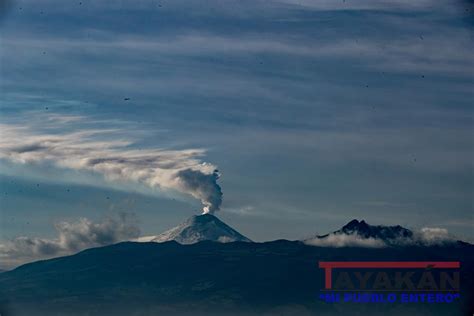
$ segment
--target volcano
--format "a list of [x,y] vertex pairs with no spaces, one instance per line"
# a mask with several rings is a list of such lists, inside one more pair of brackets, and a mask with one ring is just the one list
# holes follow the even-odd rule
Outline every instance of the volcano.
[[375,225],[371,225],[363,220],[359,221],[355,219],[345,225],[340,229],[325,235],[317,235],[314,237],[303,240],[307,244],[318,246],[341,247],[373,247],[377,248],[382,247],[425,246],[447,245],[454,246],[466,245],[468,243],[456,239],[455,237],[448,234],[447,230],[436,228],[423,228],[417,231],[410,230],[399,225],[393,226]]
[[[364,238],[378,238],[384,240],[391,240],[401,238],[409,238],[413,237],[413,232],[399,225],[395,226],[371,225],[367,223],[363,220],[359,221],[355,219],[344,226],[339,230],[332,233],[335,234],[356,234]],[[327,235],[320,237],[325,237],[329,235]]]
[[213,215],[209,214],[205,214],[201,215],[196,215],[189,218],[185,221],[177,226],[155,236],[148,236],[139,238],[138,241],[143,242],[160,242],[175,241],[181,244],[193,244],[202,241],[212,241],[224,243],[240,241],[243,242],[251,242],[251,240],[238,232]]

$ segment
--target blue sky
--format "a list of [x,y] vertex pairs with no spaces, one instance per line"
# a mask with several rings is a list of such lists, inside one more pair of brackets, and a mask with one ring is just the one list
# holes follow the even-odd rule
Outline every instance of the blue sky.
[[[85,217],[94,220],[113,212],[134,213],[143,235],[158,233],[199,212],[204,191],[173,182],[168,172],[189,166],[210,175],[216,167],[221,175],[217,182],[223,190],[222,206],[215,214],[247,236],[257,241],[281,238],[294,239],[339,228],[354,217],[376,224],[400,224],[412,228],[443,227],[467,240],[473,240],[473,112],[474,54],[472,5],[459,1],[107,1],[25,0],[10,2],[1,22],[1,84],[2,162],[0,166],[0,238],[5,240],[21,235],[46,238],[55,236],[54,222]],[[163,167],[164,175],[136,182],[143,160],[125,174],[81,164],[80,160],[114,154],[127,159],[141,150],[173,161]],[[12,154],[12,146],[37,146],[46,136],[60,138],[59,148],[52,145],[23,161]],[[81,147],[79,155],[63,149],[71,144]]]

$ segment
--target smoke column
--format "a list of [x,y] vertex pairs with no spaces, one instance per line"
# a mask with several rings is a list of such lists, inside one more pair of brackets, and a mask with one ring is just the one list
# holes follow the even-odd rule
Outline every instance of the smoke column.
[[222,191],[217,182],[219,178],[218,170],[214,170],[210,175],[197,170],[186,169],[179,172],[177,177],[182,181],[185,191],[189,191],[193,196],[201,201],[204,206],[203,209],[203,214],[212,214],[219,209],[222,202]]

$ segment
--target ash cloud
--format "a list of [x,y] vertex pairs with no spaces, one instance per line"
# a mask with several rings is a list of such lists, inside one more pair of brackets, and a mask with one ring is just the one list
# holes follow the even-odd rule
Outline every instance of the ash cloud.
[[0,243],[0,258],[4,267],[10,267],[34,260],[42,259],[71,254],[87,248],[107,245],[136,238],[140,235],[140,230],[134,216],[130,214],[122,213],[113,216],[107,216],[98,222],[94,222],[86,218],[82,218],[74,222],[62,221],[54,225],[58,237],[50,239],[23,236]]
[[219,209],[222,202],[222,196],[223,194],[221,188],[217,183],[219,176],[218,170],[214,170],[211,174],[205,174],[196,170],[186,169],[178,172],[177,176],[182,182],[183,189],[190,192],[193,196],[201,201],[204,206],[203,211],[204,214],[212,214]]
[[23,126],[7,124],[1,124],[0,131],[2,138],[0,142],[0,158],[22,164],[51,164],[57,167],[81,171],[90,171],[101,175],[108,181],[117,182],[121,181],[139,183],[154,189],[175,191],[192,196],[200,200],[203,205],[203,213],[213,213],[218,210],[222,201],[222,190],[218,184],[219,174],[214,165],[202,162],[200,158],[206,152],[202,149],[185,149],[181,150],[155,149],[147,149],[139,150],[133,148],[134,142],[121,137],[118,130],[110,129],[85,129],[74,132],[55,134],[42,133]]

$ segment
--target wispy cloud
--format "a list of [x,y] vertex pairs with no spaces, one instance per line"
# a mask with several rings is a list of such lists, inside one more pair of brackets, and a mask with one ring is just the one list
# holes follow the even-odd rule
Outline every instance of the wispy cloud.
[[285,3],[310,8],[314,10],[380,10],[389,11],[412,10],[410,11],[418,10],[420,11],[438,9],[444,9],[449,8],[453,9],[456,5],[453,1],[447,0],[418,0],[414,1],[406,0],[353,0],[338,1],[326,0],[321,1],[301,0],[278,0],[278,2]]
[[[74,60],[81,62],[81,56],[89,56],[93,58],[99,58],[105,54],[113,59],[133,59],[138,62],[146,56],[163,60],[172,55],[178,63],[180,59],[217,54],[223,56],[244,58],[250,54],[267,54],[277,56],[295,57],[299,56],[316,60],[333,60],[346,59],[368,68],[400,73],[414,73],[419,72],[470,76],[469,67],[474,64],[474,58],[471,53],[472,43],[468,34],[460,33],[457,28],[446,26],[441,34],[421,34],[429,32],[424,29],[407,33],[391,38],[366,37],[358,38],[342,36],[335,38],[325,36],[320,38],[308,38],[306,34],[291,36],[287,34],[264,34],[248,31],[231,37],[209,31],[193,32],[155,36],[132,34],[116,35],[116,33],[105,31],[101,36],[88,38],[72,38],[57,36],[44,36],[40,39],[21,36],[12,37],[6,36],[3,40],[4,45],[10,49],[4,54],[4,58],[28,66],[29,60],[38,56],[38,50],[47,50],[48,54],[41,57],[42,63],[49,64],[69,56]],[[121,71],[133,71],[133,67],[121,65]],[[74,55],[78,50],[82,51],[80,56]],[[399,20],[392,23],[403,23]]]
[[82,218],[74,222],[61,221],[54,225],[58,237],[50,239],[43,238],[22,236],[0,243],[0,254],[1,268],[10,268],[26,262],[42,259],[71,254],[84,249],[92,247],[102,246],[136,238],[141,234],[134,216],[124,213],[113,216],[108,216],[97,222],[94,222],[86,218]]
[[46,117],[46,118],[48,121],[61,123],[63,124],[67,123],[78,122],[84,120],[85,118],[84,116],[74,115],[55,114],[51,114]]
[[[104,9],[109,10],[131,9],[138,10],[152,10],[168,12],[178,10],[184,6],[189,9],[194,9],[196,15],[211,14],[229,16],[249,16],[257,14],[252,12],[252,9],[266,9],[271,12],[273,8],[286,9],[289,7],[302,7],[311,9],[317,11],[352,10],[384,10],[388,11],[399,10],[426,10],[436,8],[451,8],[456,5],[453,1],[445,0],[418,0],[414,1],[404,0],[348,0],[342,1],[322,0],[318,1],[304,0],[247,0],[236,2],[231,5],[227,5],[216,0],[206,1],[205,7],[201,1],[193,0],[185,0],[161,1],[159,7],[156,3],[144,0],[120,0],[122,1],[84,0],[83,5],[96,10]],[[52,11],[69,11],[72,6],[53,0],[43,0],[42,3]],[[40,6],[38,3],[32,0],[18,0],[19,4],[36,8]]]

